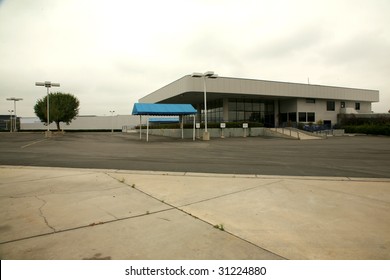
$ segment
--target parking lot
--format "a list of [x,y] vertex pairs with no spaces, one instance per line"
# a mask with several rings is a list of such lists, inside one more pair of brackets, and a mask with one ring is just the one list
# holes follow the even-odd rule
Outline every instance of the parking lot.
[[0,165],[12,165],[85,168],[139,170],[239,174],[279,175],[300,176],[330,176],[380,178],[390,178],[390,138],[377,136],[354,136],[332,137],[325,140],[308,140],[304,141],[274,138],[255,137],[239,138],[215,138],[205,142],[200,140],[194,141],[188,139],[184,140],[164,137],[151,136],[149,143],[139,139],[139,134],[105,133],[71,133],[46,139],[42,133],[1,133],[0,138]]

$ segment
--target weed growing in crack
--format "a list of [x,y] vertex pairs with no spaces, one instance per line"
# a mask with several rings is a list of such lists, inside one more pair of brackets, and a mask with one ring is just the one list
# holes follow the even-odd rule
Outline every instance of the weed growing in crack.
[[225,231],[224,226],[223,224],[218,224],[214,225],[214,228],[218,229],[222,231]]

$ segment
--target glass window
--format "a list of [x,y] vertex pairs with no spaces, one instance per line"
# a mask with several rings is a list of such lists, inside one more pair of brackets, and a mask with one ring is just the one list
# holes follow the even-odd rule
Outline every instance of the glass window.
[[360,103],[355,103],[355,110],[360,110]]
[[232,111],[236,111],[237,107],[236,109],[236,99],[229,99],[229,103],[228,108],[229,112]]
[[327,111],[335,111],[335,101],[327,101]]
[[307,121],[310,122],[315,122],[315,113],[313,112],[308,112],[307,115]]
[[244,107],[245,105],[245,111],[248,112],[252,111],[252,101],[250,100],[246,100],[245,103]]
[[243,100],[238,99],[237,102],[237,106],[236,110],[239,111],[244,111],[244,107],[245,109],[244,104],[245,104]]
[[237,121],[241,121],[245,120],[245,116],[244,111],[237,111]]
[[[250,121],[263,122],[264,124],[265,119],[264,115],[268,114],[273,117],[269,120],[273,120],[274,108],[274,101],[270,100],[265,101],[260,99],[239,99],[229,98],[229,121]],[[223,113],[222,102],[220,107],[220,113],[216,115],[216,118],[223,118]],[[274,123],[269,125],[274,125]]]
[[289,121],[294,122],[298,121],[297,120],[297,116],[296,112],[290,112],[288,115]]
[[254,112],[249,111],[247,112],[245,112],[245,121],[250,121],[251,117],[253,113]]
[[264,112],[265,110],[265,104],[263,103],[258,104],[260,105],[260,111]]
[[229,121],[235,122],[236,120],[237,122],[237,117],[236,113],[238,112],[235,111],[229,111]]
[[261,114],[258,112],[252,112],[249,118],[249,121],[256,122],[260,122],[262,121]]
[[306,122],[306,112],[299,112],[299,122]]
[[269,112],[273,112],[274,110],[274,103],[272,102],[268,102],[266,105],[266,110],[264,111]]
[[253,111],[260,111],[260,102],[256,100],[254,101],[253,102]]
[[287,122],[287,113],[281,113],[280,116],[280,122],[284,123]]
[[306,103],[315,103],[315,99],[306,99]]
[[341,102],[341,108],[345,108],[345,102]]

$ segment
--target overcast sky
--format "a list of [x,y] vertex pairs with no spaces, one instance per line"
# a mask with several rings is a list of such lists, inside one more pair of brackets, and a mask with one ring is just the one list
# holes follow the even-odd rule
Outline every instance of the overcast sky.
[[17,114],[26,117],[34,116],[33,107],[37,99],[46,95],[46,88],[34,86],[36,81],[49,81],[61,83],[60,91],[74,94],[80,101],[80,115],[110,115],[109,110],[115,110],[117,114],[131,114],[133,103],[142,97],[187,74],[212,70],[222,76],[304,83],[319,84],[380,90],[380,102],[373,105],[374,112],[387,112],[390,108],[390,0],[318,0],[252,0],[171,0],[158,1],[92,0],[0,0],[0,114],[8,114],[8,110],[13,108],[13,102],[6,101],[6,97],[19,97],[25,99],[17,103]]

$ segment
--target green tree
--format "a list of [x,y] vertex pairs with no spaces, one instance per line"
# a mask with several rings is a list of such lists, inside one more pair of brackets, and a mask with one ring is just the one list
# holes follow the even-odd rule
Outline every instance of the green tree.
[[[49,123],[55,122],[59,131],[60,131],[60,121],[68,124],[74,119],[75,119],[79,112],[79,101],[74,95],[67,93],[55,92],[57,93],[49,93]],[[47,125],[49,125],[47,122],[47,95],[37,101],[34,107],[34,111],[37,117],[43,122]]]

